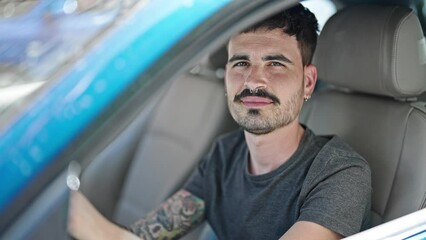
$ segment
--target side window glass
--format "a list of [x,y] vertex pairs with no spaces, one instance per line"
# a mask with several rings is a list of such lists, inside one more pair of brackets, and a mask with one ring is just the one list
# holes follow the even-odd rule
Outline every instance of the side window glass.
[[426,35],[426,0],[416,0],[418,1],[413,1],[410,7],[416,12],[419,18],[423,30],[423,34]]
[[301,4],[305,6],[307,8],[313,13],[314,13],[318,21],[319,27],[319,31],[321,31],[323,27],[326,22],[337,10],[336,6],[335,5],[332,1],[328,0],[305,0],[307,1],[302,1]]
[[136,0],[24,0],[0,0],[0,116],[8,108],[39,88],[52,76],[72,58],[85,53],[88,43],[95,40],[102,31],[112,24],[114,19],[128,6]]

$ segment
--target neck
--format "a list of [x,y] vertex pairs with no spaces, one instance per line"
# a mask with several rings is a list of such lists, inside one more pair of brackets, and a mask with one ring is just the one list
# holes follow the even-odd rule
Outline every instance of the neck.
[[282,127],[275,130],[270,133],[262,135],[256,135],[245,131],[245,137],[249,151],[249,172],[254,175],[258,175],[267,173],[273,171],[289,159],[297,149],[302,138],[304,131],[303,127],[299,124],[297,119],[285,127]]

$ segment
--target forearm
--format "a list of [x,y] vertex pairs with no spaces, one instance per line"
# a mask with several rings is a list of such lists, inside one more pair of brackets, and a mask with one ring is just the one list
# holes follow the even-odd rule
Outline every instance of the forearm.
[[337,240],[342,238],[342,236],[335,232],[327,228],[316,223],[305,221],[298,221],[278,240]]
[[129,229],[132,233],[145,240],[158,239],[174,239],[184,235],[204,220],[204,214],[205,208],[203,200],[195,196],[184,190],[180,190],[166,201],[160,208],[150,213],[144,218],[133,224]]
[[95,238],[100,240],[99,236],[103,235],[101,239],[105,239],[128,240],[140,240],[140,237],[137,236],[128,230],[121,227],[110,222],[106,222],[107,225],[103,228],[102,234],[100,234]]

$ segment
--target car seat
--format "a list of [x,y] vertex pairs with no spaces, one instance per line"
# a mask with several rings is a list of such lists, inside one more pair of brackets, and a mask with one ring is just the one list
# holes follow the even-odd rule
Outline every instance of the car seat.
[[[179,189],[202,157],[211,146],[213,140],[220,134],[233,130],[236,126],[228,112],[223,81],[223,68],[226,61],[221,53],[219,59],[213,54],[189,72],[172,81],[165,91],[153,100],[150,107],[145,110],[120,136],[85,169],[82,178],[82,191],[99,210],[105,216],[121,225],[127,226],[143,217]],[[186,239],[199,239],[195,235]]]
[[417,16],[414,11],[401,6],[363,5],[345,9],[331,17],[322,30],[313,62],[317,65],[319,79],[332,86],[315,94],[304,106],[301,120],[317,134],[337,134],[344,139],[369,162],[372,172],[373,197],[372,202],[372,226],[388,221],[426,207],[426,104],[417,100],[418,96],[426,90],[426,52],[425,39]]

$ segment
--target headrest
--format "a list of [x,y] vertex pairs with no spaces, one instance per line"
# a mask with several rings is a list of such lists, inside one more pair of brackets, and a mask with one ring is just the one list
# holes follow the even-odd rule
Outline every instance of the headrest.
[[319,37],[317,48],[314,58],[314,62],[318,68],[318,75],[320,79],[338,86],[357,91],[400,98],[406,98],[415,97],[426,90],[426,44],[418,18],[413,11],[404,7],[396,6],[364,5],[346,9],[337,13],[326,23]]
[[225,66],[227,62],[227,51],[226,46],[222,46],[222,47],[213,52],[209,55],[203,58],[197,65],[193,67],[190,71],[191,74],[207,76],[207,77],[211,77],[219,79],[224,79],[224,74]]

